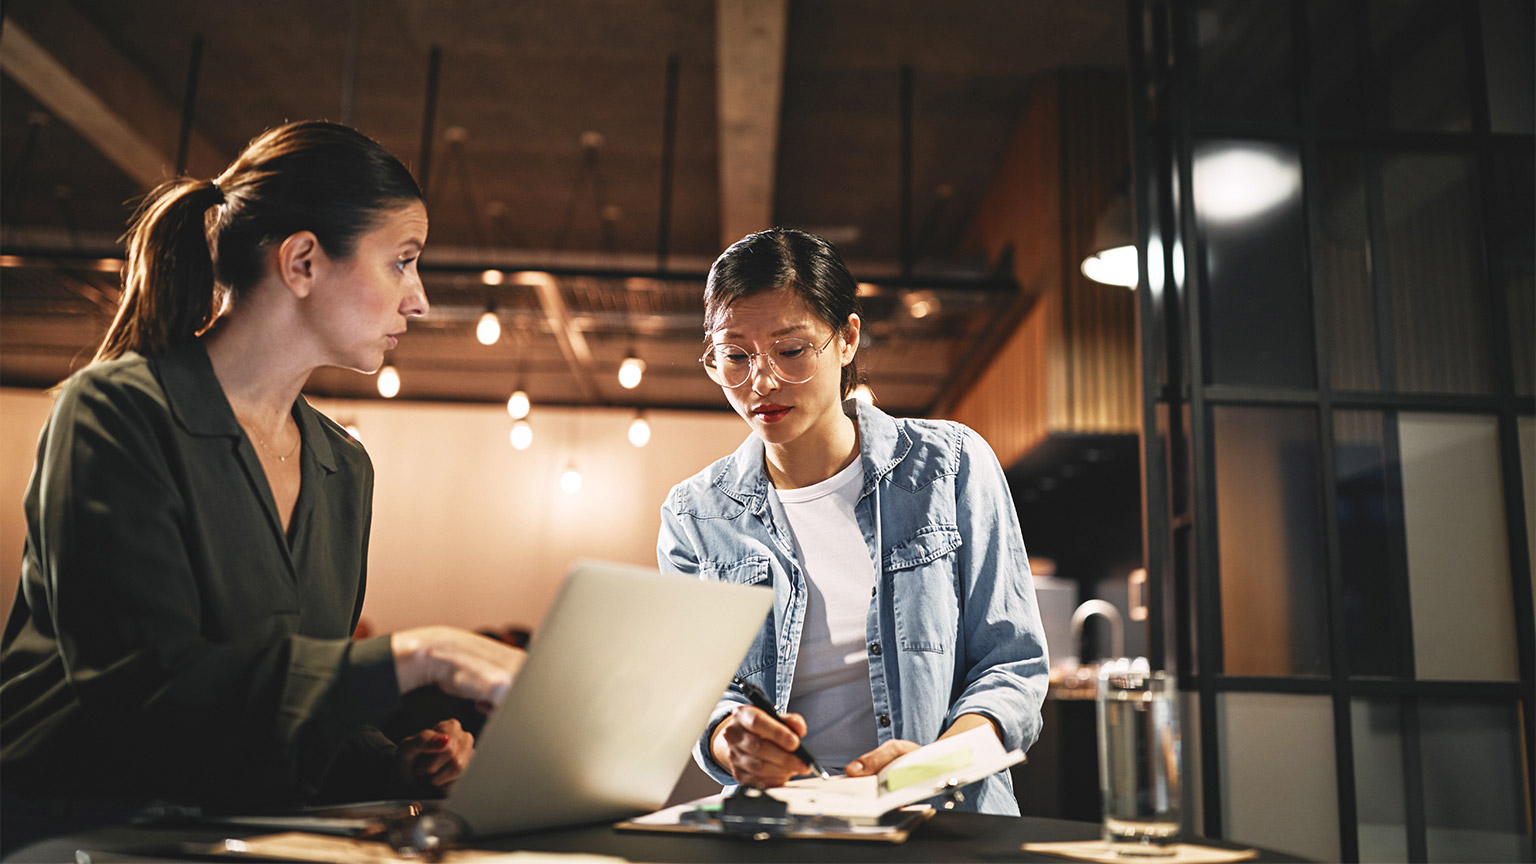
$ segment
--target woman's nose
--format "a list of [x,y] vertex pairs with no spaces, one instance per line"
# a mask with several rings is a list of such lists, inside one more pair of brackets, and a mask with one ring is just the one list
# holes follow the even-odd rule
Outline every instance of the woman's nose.
[[767,353],[752,356],[750,378],[753,391],[759,394],[766,394],[779,389],[780,383],[773,371]]
[[403,300],[400,311],[405,317],[423,317],[430,311],[430,304],[427,298],[423,283],[418,275],[413,281],[412,288]]

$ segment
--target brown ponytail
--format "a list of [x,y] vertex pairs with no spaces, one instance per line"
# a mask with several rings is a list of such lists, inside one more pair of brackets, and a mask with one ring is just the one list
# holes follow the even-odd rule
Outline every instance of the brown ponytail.
[[206,211],[222,202],[223,196],[213,181],[181,179],[166,182],[149,193],[137,209],[125,234],[126,254],[120,307],[94,358],[97,362],[114,359],[132,351],[151,356],[193,338],[211,323],[216,310],[214,266],[206,229]]
[[[215,181],[179,179],[159,186],[139,206],[125,235],[126,253],[120,309],[94,359],[111,360],[131,351],[151,356],[196,337],[221,313],[225,296],[237,297],[265,277],[266,251],[298,231],[312,231],[327,254],[337,259],[351,256],[361,235],[379,223],[389,210],[423,198],[408,169],[376,142],[350,127],[321,121],[298,121],[275,127],[255,137]],[[209,220],[209,209],[221,203],[216,220]]]

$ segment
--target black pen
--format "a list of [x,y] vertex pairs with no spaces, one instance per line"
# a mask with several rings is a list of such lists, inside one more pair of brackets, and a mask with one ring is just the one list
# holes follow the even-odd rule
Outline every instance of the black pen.
[[[754,706],[764,711],[782,723],[784,719],[777,711],[774,705],[766,696],[760,688],[748,682],[743,681],[738,687]],[[794,751],[794,755],[798,758],[823,779],[829,779],[830,775],[807,749],[802,741],[801,745]]]

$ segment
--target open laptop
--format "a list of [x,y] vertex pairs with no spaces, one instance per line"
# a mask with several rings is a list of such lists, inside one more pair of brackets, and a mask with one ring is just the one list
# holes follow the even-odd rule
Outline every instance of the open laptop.
[[554,603],[533,636],[527,660],[500,706],[490,715],[476,743],[476,755],[444,803],[479,836],[617,819],[660,808],[685,768],[692,747],[772,606],[772,590],[661,574],[657,570],[590,560],[572,565]]

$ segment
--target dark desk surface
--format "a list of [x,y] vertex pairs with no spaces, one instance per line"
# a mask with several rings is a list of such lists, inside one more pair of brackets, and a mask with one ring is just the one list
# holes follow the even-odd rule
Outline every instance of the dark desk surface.
[[[1100,837],[1097,823],[1040,818],[991,816],[967,813],[941,812],[913,833],[907,842],[900,845],[854,841],[757,840],[704,836],[618,831],[607,825],[592,826],[483,839],[471,844],[482,849],[601,854],[648,862],[933,862],[1062,862],[1066,859],[1024,853],[1020,847],[1026,842],[1092,840]],[[183,842],[209,843],[230,835],[205,828],[171,830],[142,827],[99,829],[26,847],[5,860],[21,862],[60,862],[68,864],[164,860]],[[1262,850],[1258,862],[1278,862],[1305,860]],[[239,861],[236,857],[204,860]]]

